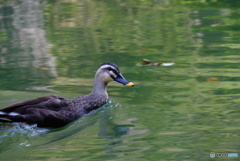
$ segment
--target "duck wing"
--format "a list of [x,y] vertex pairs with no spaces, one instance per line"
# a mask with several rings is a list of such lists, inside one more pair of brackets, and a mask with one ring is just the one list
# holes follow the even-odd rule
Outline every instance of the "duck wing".
[[61,108],[67,105],[67,100],[59,96],[53,95],[49,96],[46,96],[33,99],[26,100],[24,101],[12,104],[0,110],[0,116],[2,111],[2,113],[9,113],[13,112],[21,114],[25,114],[27,109],[30,108],[34,108],[47,109],[55,111],[57,111],[61,110]]
[[39,123],[43,124],[42,123],[45,119],[50,117],[53,119],[59,119],[59,117],[57,117],[57,112],[61,110],[68,105],[68,100],[61,97],[54,95],[50,95],[52,96],[38,97],[40,98],[31,99],[20,102],[7,106],[4,108],[0,110],[0,122],[16,122]]

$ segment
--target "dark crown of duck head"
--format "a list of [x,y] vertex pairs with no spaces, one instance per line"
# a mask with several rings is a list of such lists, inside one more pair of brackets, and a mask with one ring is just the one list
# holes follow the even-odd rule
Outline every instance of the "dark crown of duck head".
[[133,88],[134,84],[132,82],[128,82],[122,75],[120,72],[120,71],[117,65],[114,63],[106,62],[108,63],[104,63],[100,65],[100,68],[104,69],[102,70],[106,70],[108,71],[110,75],[113,80],[122,84],[126,86],[132,86]]

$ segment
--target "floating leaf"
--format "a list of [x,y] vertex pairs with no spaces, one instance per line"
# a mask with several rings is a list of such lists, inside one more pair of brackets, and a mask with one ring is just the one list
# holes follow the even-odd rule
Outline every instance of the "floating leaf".
[[158,66],[164,63],[160,62],[160,63],[153,62],[150,64],[153,66]]
[[147,59],[142,59],[142,63],[149,64],[151,63],[151,61]]
[[140,63],[137,63],[137,65],[142,66],[170,66],[174,65],[174,63],[170,63],[156,62],[151,61],[147,59],[142,59]]
[[165,66],[170,66],[174,65],[173,61],[172,63],[163,63],[160,65]]
[[44,70],[48,70],[48,68],[42,67],[36,67],[37,69]]
[[212,24],[211,27],[215,27],[221,25],[219,24]]
[[212,78],[204,79],[204,81],[211,82],[219,82],[219,79],[215,77],[210,77]]

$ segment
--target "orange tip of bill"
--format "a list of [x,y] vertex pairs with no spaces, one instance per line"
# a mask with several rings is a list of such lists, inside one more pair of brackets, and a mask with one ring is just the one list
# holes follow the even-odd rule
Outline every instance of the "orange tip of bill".
[[132,86],[133,88],[134,84],[131,82],[130,82],[124,86]]

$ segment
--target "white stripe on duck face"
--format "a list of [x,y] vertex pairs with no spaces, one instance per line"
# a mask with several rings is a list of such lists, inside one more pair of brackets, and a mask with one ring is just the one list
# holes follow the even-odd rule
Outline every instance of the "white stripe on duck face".
[[110,74],[114,79],[118,77],[117,76],[113,71],[109,71]]
[[108,64],[104,65],[103,64],[100,68],[100,69],[111,68],[111,69],[116,71],[119,72],[119,70],[113,66]]
[[15,116],[20,115],[20,114],[13,112],[8,113],[0,111],[0,115],[4,115]]
[[99,68],[101,70],[109,68],[111,68],[111,70],[109,70],[110,75],[114,78],[118,77],[117,76],[116,72],[117,73],[119,73],[119,70],[114,67],[115,66],[108,65],[104,65]]
[[113,66],[109,65],[103,65],[99,68],[101,69],[110,68],[115,68]]

